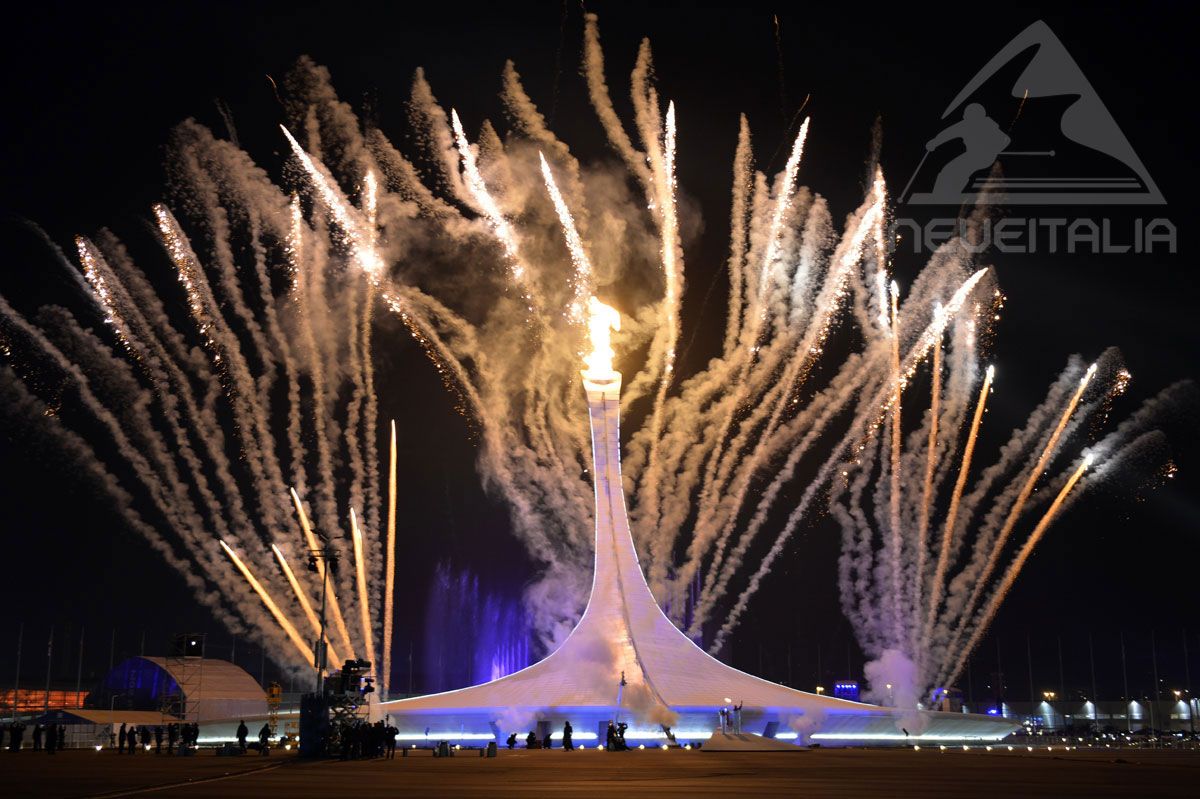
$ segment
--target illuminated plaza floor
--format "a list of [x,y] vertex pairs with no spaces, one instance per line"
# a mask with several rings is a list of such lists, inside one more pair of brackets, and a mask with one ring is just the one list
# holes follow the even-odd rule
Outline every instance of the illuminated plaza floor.
[[1020,797],[1193,797],[1200,780],[1200,752],[1127,749],[1096,751],[929,750],[820,750],[789,752],[634,751],[627,753],[502,750],[498,759],[485,759],[466,749],[451,759],[435,759],[425,750],[392,761],[302,762],[291,756],[219,758],[206,751],[193,759],[71,751],[54,755],[0,753],[0,795],[7,797],[67,797],[136,795],[198,799],[205,797],[416,797],[595,796],[614,791],[620,796],[790,795],[812,797]]

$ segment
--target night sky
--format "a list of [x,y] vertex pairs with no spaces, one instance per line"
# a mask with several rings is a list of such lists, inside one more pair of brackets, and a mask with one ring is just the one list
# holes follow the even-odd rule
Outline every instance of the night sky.
[[[897,193],[913,172],[951,99],[989,58],[1028,24],[1044,18],[1072,54],[1166,197],[1166,206],[1007,209],[1013,215],[1106,217],[1121,232],[1139,218],[1169,218],[1179,230],[1176,254],[1016,254],[991,256],[1008,299],[993,350],[999,376],[979,454],[990,461],[1002,438],[1037,404],[1072,352],[1094,358],[1108,345],[1120,346],[1135,382],[1114,409],[1114,422],[1173,381],[1200,376],[1195,232],[1196,138],[1194,31],[1180,8],[1145,4],[1046,11],[1021,7],[866,10],[845,6],[779,10],[780,51],[770,6],[639,7],[588,3],[599,14],[608,76],[620,111],[628,115],[627,78],[641,36],[651,37],[661,95],[675,100],[679,119],[679,184],[702,210],[704,232],[688,246],[682,372],[704,365],[723,332],[730,171],[739,112],[748,113],[760,167],[781,168],[793,115],[806,96],[813,121],[800,181],[827,197],[838,221],[861,200],[873,122],[883,120],[882,167]],[[216,100],[227,104],[243,147],[275,176],[286,154],[276,126],[283,116],[266,75],[279,79],[301,54],[329,67],[339,94],[402,143],[412,70],[423,65],[440,101],[455,105],[473,130],[484,117],[502,120],[497,93],[504,59],[513,58],[528,90],[574,153],[585,159],[610,157],[578,71],[582,24],[579,5],[546,3],[519,10],[471,10],[449,3],[414,13],[398,3],[371,7],[208,3],[192,13],[175,4],[76,7],[42,2],[9,14],[0,55],[5,63],[0,292],[25,312],[47,302],[78,302],[71,284],[24,222],[38,223],[60,245],[105,226],[147,248],[149,207],[164,196],[164,146],[172,127],[190,116],[224,134]],[[1036,690],[1059,690],[1057,643],[1061,638],[1066,688],[1090,691],[1087,636],[1092,635],[1101,696],[1121,693],[1119,634],[1126,638],[1131,693],[1152,690],[1151,636],[1165,689],[1185,686],[1184,634],[1200,679],[1200,627],[1194,596],[1200,562],[1200,451],[1195,408],[1168,421],[1178,476],[1153,490],[1132,477],[1091,493],[1050,530],[972,662],[973,690],[985,693],[999,662],[1011,697],[1027,695],[1026,640],[1030,641]],[[0,417],[0,530],[5,598],[0,623],[0,686],[12,685],[18,624],[24,622],[23,683],[40,686],[50,626],[58,632],[56,679],[73,682],[80,626],[85,630],[84,683],[107,667],[114,628],[117,656],[137,653],[145,630],[147,654],[158,654],[173,631],[208,630],[211,655],[228,656],[232,641],[142,540],[121,529],[118,518],[58,453],[14,447],[8,417]],[[395,659],[403,665],[410,640],[420,649],[430,577],[438,562],[473,571],[489,590],[515,598],[535,569],[509,531],[507,510],[479,487],[472,438],[419,349],[395,328],[380,353],[381,416],[397,418],[402,437],[402,529]],[[862,659],[839,608],[836,588],[837,526],[825,518],[798,535],[750,607],[729,653],[736,666],[785,682],[804,688],[861,670]],[[239,640],[236,660],[258,675],[258,644]],[[916,274],[920,260],[901,253],[895,267],[902,285]]]

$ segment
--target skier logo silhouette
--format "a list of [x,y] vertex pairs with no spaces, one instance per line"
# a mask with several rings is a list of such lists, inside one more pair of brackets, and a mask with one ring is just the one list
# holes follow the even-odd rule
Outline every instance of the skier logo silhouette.
[[970,103],[964,110],[962,120],[947,127],[925,145],[927,152],[932,152],[949,141],[961,139],[965,148],[963,153],[946,164],[938,174],[932,193],[939,201],[955,203],[973,174],[991,166],[1011,140],[988,115],[980,103]]
[[[901,195],[909,204],[958,205],[962,203],[1001,203],[1006,205],[1163,204],[1165,200],[1133,148],[1067,49],[1044,21],[1036,21],[1012,39],[968,82],[942,113],[942,121],[961,116],[927,143],[926,151]],[[1006,131],[991,118],[978,100],[988,96],[993,113],[1007,114],[999,98],[1011,97],[1013,116]],[[965,151],[954,157],[943,145],[959,139]],[[995,164],[998,158],[1006,169],[996,174],[977,174]],[[1017,138],[1018,146],[1010,149],[1010,133]],[[927,161],[932,169],[922,173]],[[944,163],[933,178],[932,171]]]

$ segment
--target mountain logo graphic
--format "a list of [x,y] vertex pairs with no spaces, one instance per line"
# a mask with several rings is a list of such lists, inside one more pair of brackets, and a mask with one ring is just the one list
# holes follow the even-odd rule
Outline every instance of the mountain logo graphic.
[[[973,77],[942,113],[943,129],[927,143],[925,154],[900,197],[913,205],[1003,204],[1008,205],[1148,205],[1165,203],[1163,196],[1129,142],[1071,55],[1044,21],[1037,21],[1016,36]],[[1005,127],[996,119],[1009,120]]]

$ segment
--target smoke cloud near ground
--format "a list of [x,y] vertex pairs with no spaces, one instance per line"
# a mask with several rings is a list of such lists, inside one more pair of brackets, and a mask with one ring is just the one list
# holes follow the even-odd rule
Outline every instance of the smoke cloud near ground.
[[827,717],[827,713],[821,708],[815,708],[805,713],[791,716],[787,718],[786,723],[791,730],[797,733],[797,744],[802,745],[810,743],[810,736],[821,729]]

